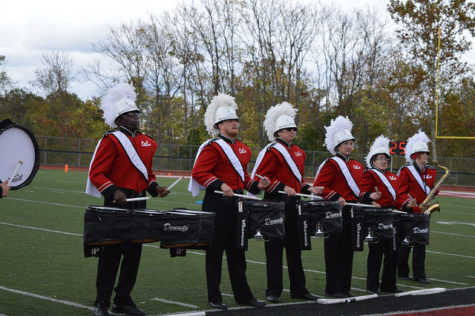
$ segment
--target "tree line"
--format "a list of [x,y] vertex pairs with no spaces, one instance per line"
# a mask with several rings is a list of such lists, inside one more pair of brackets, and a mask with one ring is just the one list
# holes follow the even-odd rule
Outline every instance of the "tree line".
[[[77,71],[67,53],[54,51],[43,56],[42,68],[36,69],[34,85],[46,98],[16,87],[5,71],[0,71],[0,113],[42,135],[82,137],[98,137],[108,129],[101,119],[100,96],[85,101],[70,92],[70,83],[78,76],[94,83],[103,92],[117,82],[129,82],[136,87],[138,105],[142,111],[142,128],[160,143],[199,144],[208,137],[203,122],[203,115],[212,97],[221,91],[236,97],[241,124],[241,138],[253,148],[261,148],[268,142],[262,124],[268,107],[284,101],[290,102],[298,108],[297,120],[299,128],[297,143],[307,150],[324,150],[324,126],[338,115],[348,116],[354,124],[353,131],[359,151],[366,152],[374,139],[382,133],[393,140],[405,140],[420,128],[430,136],[434,145],[432,151],[435,155],[469,157],[475,154],[473,140],[435,140],[435,102],[439,108],[439,135],[474,136],[475,85],[472,67],[459,59],[468,50],[475,31],[475,3],[464,0],[390,0],[387,9],[396,25],[395,30],[372,9],[344,12],[337,7],[316,2],[304,3],[281,0],[198,0],[184,3],[171,12],[150,16],[143,20],[129,21],[111,29],[103,40],[94,44],[94,50],[105,58],[100,61],[93,61],[83,69]],[[0,67],[9,57],[0,56]]]

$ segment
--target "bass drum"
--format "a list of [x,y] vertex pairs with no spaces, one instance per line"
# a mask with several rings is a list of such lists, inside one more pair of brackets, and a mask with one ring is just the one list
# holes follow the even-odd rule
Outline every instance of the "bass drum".
[[39,168],[39,146],[32,132],[25,128],[14,123],[8,119],[0,122],[0,150],[2,153],[0,156],[0,179],[3,183],[10,178],[18,165],[19,161],[23,162],[8,183],[12,190],[17,190],[31,183]]

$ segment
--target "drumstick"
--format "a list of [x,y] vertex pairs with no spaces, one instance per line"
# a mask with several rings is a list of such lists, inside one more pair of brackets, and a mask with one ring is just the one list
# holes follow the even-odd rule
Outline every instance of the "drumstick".
[[377,206],[370,204],[365,204],[355,203],[351,203],[347,202],[346,204],[345,202],[345,206],[347,205],[351,206],[364,207],[368,207],[377,208]]
[[151,198],[149,197],[138,197],[136,198],[130,198],[126,199],[126,202],[132,202],[137,201],[148,200]]
[[264,179],[264,177],[256,173],[255,175],[261,179]]
[[416,205],[417,205],[417,201],[413,199],[411,195],[409,193],[408,196],[412,202]]
[[[241,197],[241,198],[257,200],[262,200],[261,198],[250,196],[234,193],[233,195],[237,197]],[[219,194],[223,194],[224,196],[224,192],[223,191],[215,190],[214,192]]]
[[373,187],[375,188],[376,193],[379,193],[377,186]]
[[[315,195],[310,195],[298,193],[296,193],[297,196],[306,197],[310,198],[323,199],[322,197]],[[284,194],[288,194],[284,191],[278,191],[278,193]]]
[[180,181],[181,181],[183,177],[180,177],[168,187],[166,188],[169,190],[173,187]]
[[13,178],[19,169],[20,167],[23,163],[23,161],[19,160],[17,165],[15,169],[9,179],[9,183],[11,187],[11,183]]

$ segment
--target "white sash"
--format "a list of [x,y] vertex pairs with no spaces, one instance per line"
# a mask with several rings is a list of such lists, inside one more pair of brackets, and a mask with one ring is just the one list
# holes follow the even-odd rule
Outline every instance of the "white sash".
[[416,181],[424,192],[427,194],[429,194],[431,190],[425,183],[422,179],[419,173],[413,165],[409,165],[411,166],[407,166],[407,167]]
[[252,171],[251,176],[252,180],[254,178],[258,168],[260,164],[261,163],[264,156],[270,146],[274,144],[274,142],[270,143],[260,151],[256,160],[256,162]]
[[347,163],[344,163],[342,159],[334,156],[335,157],[328,158],[334,160],[338,165],[348,185],[354,194],[358,197],[359,197],[360,193],[360,190],[346,164]]
[[[191,177],[190,178],[188,189],[188,191],[192,193],[192,196],[197,196],[199,193],[200,189],[205,189],[205,187],[201,185],[195,180]],[[193,166],[193,168],[200,154],[204,147],[214,140],[215,139],[210,139],[201,144],[196,155]]]
[[314,182],[314,184],[321,170],[325,164],[328,160],[328,158],[324,160],[320,165],[317,171],[315,177]]
[[279,151],[282,155],[296,178],[298,179],[301,184],[302,181],[302,176],[299,170],[294,161],[290,155],[288,151],[283,145],[279,143],[275,143],[273,147]]
[[[148,174],[147,169],[136,150],[133,145],[125,134],[119,131],[116,131],[111,133],[118,139],[129,158],[131,162],[134,166],[144,177],[147,183],[148,181]],[[90,181],[88,173],[88,176],[85,193],[100,198],[101,196],[100,192],[97,189]],[[95,157],[98,148],[103,138],[101,138],[96,147],[92,158],[90,163],[89,172]]]
[[[227,142],[220,138],[215,141],[222,149],[225,154],[231,163],[236,172],[240,176],[243,183],[245,183],[245,177],[243,168],[241,163],[235,153],[231,147]],[[192,197],[198,195],[200,189],[205,189],[205,187],[201,185],[192,178],[190,178],[189,186],[188,187],[188,191],[192,193]],[[196,156],[194,164],[195,164],[203,148],[209,143],[215,139],[207,141],[201,145]]]
[[396,193],[393,186],[382,172],[376,169],[368,169],[368,171],[372,171],[373,172],[378,176],[385,186],[391,195],[393,199],[393,201],[396,201]]

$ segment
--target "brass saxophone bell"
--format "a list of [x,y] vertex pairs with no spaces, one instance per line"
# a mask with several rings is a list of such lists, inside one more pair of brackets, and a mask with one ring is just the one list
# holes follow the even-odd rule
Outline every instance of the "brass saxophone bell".
[[260,230],[257,230],[255,235],[252,237],[255,239],[261,240],[263,239],[263,235],[261,234]]
[[428,207],[424,212],[425,215],[429,215],[433,213],[434,212],[440,212],[440,204],[441,203],[437,202],[433,204]]

